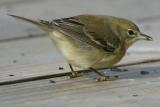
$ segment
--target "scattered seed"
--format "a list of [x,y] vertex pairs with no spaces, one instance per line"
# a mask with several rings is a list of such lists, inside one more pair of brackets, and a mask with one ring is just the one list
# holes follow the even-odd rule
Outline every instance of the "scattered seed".
[[59,70],[64,70],[64,68],[63,67],[59,67]]
[[136,97],[140,95],[137,94],[133,94],[132,96]]
[[147,71],[141,71],[140,74],[142,75],[146,75],[150,73]]
[[16,63],[17,61],[18,60],[13,60],[13,63]]
[[53,80],[49,80],[50,83],[57,83]]
[[9,74],[9,76],[15,76],[13,74]]
[[123,71],[128,71],[128,69],[123,69]]

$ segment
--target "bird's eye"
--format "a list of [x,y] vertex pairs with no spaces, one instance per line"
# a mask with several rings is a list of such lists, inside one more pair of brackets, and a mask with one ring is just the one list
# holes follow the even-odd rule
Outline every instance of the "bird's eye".
[[128,29],[128,35],[132,37],[135,35],[134,31],[130,29]]

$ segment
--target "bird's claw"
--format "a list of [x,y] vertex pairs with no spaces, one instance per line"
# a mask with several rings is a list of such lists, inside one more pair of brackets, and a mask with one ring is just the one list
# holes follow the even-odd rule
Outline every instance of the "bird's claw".
[[82,73],[81,73],[74,71],[75,72],[71,72],[71,74],[69,76],[70,79],[82,76]]
[[101,76],[96,79],[97,82],[108,81],[112,81],[118,79],[118,78],[117,74],[116,76]]

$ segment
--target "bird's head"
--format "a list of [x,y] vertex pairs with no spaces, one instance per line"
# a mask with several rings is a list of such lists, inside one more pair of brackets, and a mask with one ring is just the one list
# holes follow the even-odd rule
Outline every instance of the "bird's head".
[[119,30],[121,30],[117,32],[122,33],[119,35],[122,35],[122,38],[125,42],[128,48],[130,46],[134,43],[139,40],[143,40],[152,41],[152,38],[151,37],[147,35],[142,33],[139,29],[138,26],[131,21],[126,19],[118,19],[117,24],[119,26]]

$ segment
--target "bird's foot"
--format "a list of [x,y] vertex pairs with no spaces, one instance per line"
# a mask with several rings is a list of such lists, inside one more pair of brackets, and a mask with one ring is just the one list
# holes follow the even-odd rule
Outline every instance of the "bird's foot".
[[116,76],[101,76],[96,79],[97,82],[107,81],[111,81],[119,79],[118,78],[117,74]]
[[69,76],[70,79],[82,76],[83,74],[76,71],[72,72],[71,73]]

